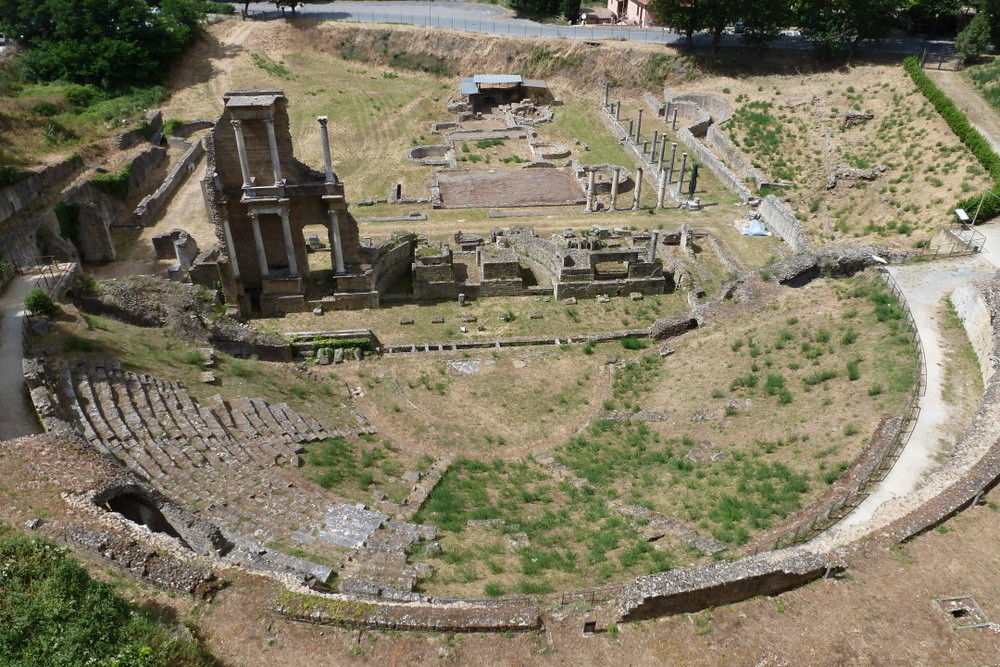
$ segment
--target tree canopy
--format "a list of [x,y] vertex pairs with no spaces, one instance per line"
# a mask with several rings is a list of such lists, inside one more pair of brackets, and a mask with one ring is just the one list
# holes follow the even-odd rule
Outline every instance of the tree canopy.
[[6,34],[16,36],[27,49],[22,61],[32,76],[42,81],[57,80],[96,85],[109,91],[155,83],[162,77],[166,65],[191,39],[204,14],[204,3],[200,0],[162,0],[157,12],[143,0],[0,0],[0,27]]

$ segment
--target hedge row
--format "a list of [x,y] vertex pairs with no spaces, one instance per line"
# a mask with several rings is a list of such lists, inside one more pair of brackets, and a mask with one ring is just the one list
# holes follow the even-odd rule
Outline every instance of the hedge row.
[[[923,70],[914,55],[904,60],[904,66],[917,86],[963,143],[969,148],[994,180],[996,189],[1000,191],[1000,157],[982,134],[973,127],[966,116],[943,91],[942,92]],[[971,217],[979,205],[982,198],[986,197],[982,204],[977,221],[981,222],[1000,215],[1000,198],[984,193],[960,201],[955,207],[966,209]]]

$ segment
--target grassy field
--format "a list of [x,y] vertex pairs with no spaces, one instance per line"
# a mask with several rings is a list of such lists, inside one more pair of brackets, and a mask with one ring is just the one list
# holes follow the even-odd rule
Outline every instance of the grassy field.
[[592,347],[579,346],[489,351],[485,350],[454,356],[387,357],[354,369],[344,369],[350,382],[364,388],[366,396],[358,400],[359,407],[372,419],[383,425],[383,431],[395,440],[441,455],[486,459],[496,456],[522,456],[531,451],[562,442],[594,415],[607,395],[610,381],[604,358],[616,349],[623,353],[620,343]]
[[[768,178],[792,182],[794,187],[781,189],[780,194],[791,196],[791,206],[806,228],[824,241],[864,238],[888,240],[908,246],[926,241],[936,228],[951,221],[950,207],[955,199],[988,187],[990,181],[978,163],[945,124],[901,68],[873,66],[811,77],[749,77],[739,80],[726,80],[722,91],[734,109],[733,118],[723,127],[733,141]],[[826,180],[846,168],[874,174],[870,179],[843,177],[830,189]],[[872,113],[873,119],[849,125],[844,119],[848,112]]]
[[[279,332],[337,329],[370,328],[386,343],[475,339],[537,335],[566,335],[647,327],[656,319],[688,310],[689,306],[680,292],[670,294],[646,296],[643,300],[633,302],[627,297],[613,297],[609,303],[599,303],[594,299],[581,299],[573,306],[540,297],[497,297],[468,301],[466,307],[460,307],[456,301],[395,305],[372,310],[350,311],[330,311],[320,317],[307,313],[293,313],[278,319],[261,320],[257,324],[264,329]],[[462,323],[462,315],[474,315],[478,320],[474,323]],[[405,318],[413,318],[413,324],[402,326],[398,323]],[[499,319],[501,314],[513,315],[512,319],[503,322]],[[445,318],[442,324],[430,323],[433,317]],[[531,319],[530,312],[542,313],[542,319]],[[469,332],[461,333],[459,326],[465,326]],[[480,325],[486,328],[482,331],[477,330]]]

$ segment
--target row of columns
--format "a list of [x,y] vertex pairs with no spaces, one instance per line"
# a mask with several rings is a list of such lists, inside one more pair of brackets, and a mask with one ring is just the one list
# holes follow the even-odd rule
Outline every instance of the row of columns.
[[[335,269],[337,273],[345,273],[345,269],[338,210],[330,209],[329,236],[333,249]],[[244,188],[252,187],[253,183],[241,120],[233,119],[232,124],[236,141]],[[298,276],[299,273],[287,207],[283,207],[278,211],[282,221],[283,237],[289,269],[292,276]],[[326,184],[331,185],[336,184],[336,178],[333,172],[328,127],[328,117],[321,116],[316,119],[319,123],[323,152]],[[261,275],[266,278],[270,273],[260,227],[259,214],[251,210],[250,216],[255,248]],[[280,163],[273,118],[264,119],[267,129],[270,158],[275,184],[284,184]],[[223,224],[226,241],[230,248],[235,247],[230,225],[227,219]],[[240,272],[236,252],[231,252],[231,259],[234,275],[239,276]]]
[[[244,188],[252,187],[253,183],[242,127],[242,121],[234,118],[231,122],[235,135]],[[267,130],[270,158],[275,185],[283,184],[283,179],[275,133],[273,117],[264,119]]]

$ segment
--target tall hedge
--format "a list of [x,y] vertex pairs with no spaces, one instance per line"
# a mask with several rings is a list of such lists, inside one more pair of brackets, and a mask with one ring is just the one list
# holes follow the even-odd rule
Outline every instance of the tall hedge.
[[[994,180],[994,190],[1000,192],[1000,156],[994,150],[986,138],[972,126],[967,117],[944,92],[940,90],[920,66],[918,59],[912,56],[904,60],[904,66],[917,86],[963,143],[968,147]],[[965,208],[971,217],[982,202],[977,221],[982,222],[1000,215],[1000,198],[985,193],[962,200],[956,204],[956,208]]]

